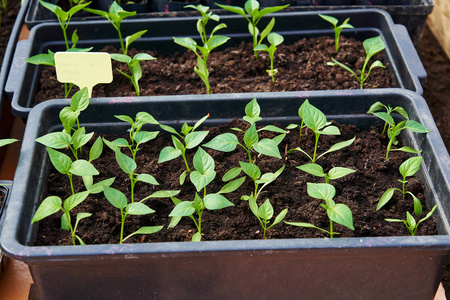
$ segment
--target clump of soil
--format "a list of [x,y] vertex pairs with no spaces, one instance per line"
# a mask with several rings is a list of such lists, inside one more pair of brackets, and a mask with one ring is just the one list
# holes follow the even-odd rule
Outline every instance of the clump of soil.
[[[270,66],[270,60],[267,52],[259,53],[259,59],[255,60],[254,54],[251,43],[242,43],[236,47],[229,47],[222,51],[213,51],[208,60],[208,65],[210,76],[211,93],[281,92],[286,91],[353,89],[359,89],[360,85],[352,75],[341,67],[325,65],[333,57],[356,71],[362,68],[365,57],[365,51],[361,42],[351,38],[341,37],[339,53],[335,53],[334,39],[329,37],[318,37],[316,38],[302,39],[290,45],[280,45],[277,50],[274,63],[279,72],[276,76],[276,82],[272,82],[266,71]],[[174,44],[174,47],[179,47],[181,52],[170,55],[153,51],[148,51],[156,60],[142,62],[142,78],[139,82],[141,96],[164,95],[205,94],[206,90],[204,84],[194,71],[197,61],[195,54],[190,51],[184,51],[182,47]],[[116,67],[129,74],[126,64],[113,62],[113,83],[106,85],[97,85],[93,91],[93,97],[109,97],[136,96],[134,88],[130,81],[118,72]],[[64,98],[64,86],[56,80],[55,72],[53,67],[44,67],[40,82],[41,88],[35,98],[35,104],[51,99]],[[391,87],[395,86],[392,76],[389,70],[389,64],[385,62],[386,68],[376,68],[372,70],[371,74],[364,87],[369,89]],[[377,60],[384,61],[383,54],[378,52],[370,62]],[[111,53],[121,52],[112,47],[107,47],[102,50]],[[131,57],[138,53],[134,48],[129,52]]]
[[[318,162],[327,173],[334,166],[353,168],[357,172],[331,182],[336,188],[335,202],[348,205],[353,214],[355,231],[336,224],[334,230],[340,233],[339,237],[362,237],[410,235],[403,223],[388,223],[385,218],[405,219],[407,211],[413,212],[413,200],[408,196],[404,200],[397,192],[387,206],[377,212],[376,207],[378,200],[387,189],[393,187],[401,188],[398,169],[401,163],[408,158],[408,154],[400,152],[391,152],[389,160],[385,161],[385,153],[388,140],[380,135],[380,128],[373,128],[369,131],[362,131],[355,126],[339,125],[341,136],[321,136],[319,153],[323,152],[336,143],[356,137],[355,142],[346,149],[323,156]],[[304,132],[300,142],[298,130],[292,130],[280,144],[282,160],[262,155],[258,157],[256,163],[263,173],[276,171],[285,165],[285,169],[278,179],[266,187],[258,199],[259,204],[269,198],[277,215],[284,208],[290,208],[285,220],[300,222],[309,222],[322,228],[329,229],[329,220],[324,209],[320,206],[321,201],[307,196],[306,182],[324,182],[323,178],[314,177],[295,168],[309,162],[306,156],[299,151],[287,155],[287,150],[300,146],[308,153],[313,153],[315,135],[310,131]],[[235,206],[215,211],[204,210],[202,226],[202,240],[242,240],[262,238],[262,231],[258,221],[250,211],[248,202],[240,200],[242,195],[249,195],[254,189],[253,182],[249,179],[235,192],[225,195]],[[138,168],[135,173],[147,173],[153,175],[161,185],[157,186],[141,183],[136,184],[135,199],[139,201],[157,190],[180,190],[179,200],[192,201],[196,192],[195,188],[189,180],[181,187],[179,183],[179,176],[184,170],[184,164],[181,157],[165,163],[158,163],[159,152],[166,146],[172,145],[169,135],[160,134],[157,138],[142,146],[136,160]],[[156,199],[146,201],[147,205],[157,211],[153,214],[142,216],[128,216],[125,227],[126,236],[142,226],[164,225],[164,229],[155,234],[131,237],[127,242],[189,241],[197,230],[190,218],[183,218],[178,226],[168,229],[169,215],[174,206],[170,199]],[[120,214],[118,209],[112,207],[101,193],[90,197],[73,212],[90,212],[94,215],[80,222],[78,235],[88,244],[118,243],[120,228]],[[226,153],[204,148],[215,160],[216,179],[206,188],[208,193],[218,192],[225,183],[220,180],[228,170],[239,165],[239,161],[248,162],[248,156],[239,146],[235,151]],[[116,177],[113,187],[130,196],[129,178],[120,169],[111,150],[105,149],[103,155],[94,162],[101,175],[95,181]],[[34,245],[71,245],[69,233],[60,229],[60,213],[41,221]],[[328,236],[321,231],[304,228],[293,227],[280,223],[267,232],[268,238],[320,238]],[[55,195],[65,199],[69,196],[70,190],[67,177],[53,170],[48,180],[48,195]],[[234,132],[229,128],[236,127],[246,129],[249,123],[236,119],[230,124],[212,128],[204,142],[221,133]],[[409,178],[408,189],[424,203],[423,186],[417,178]],[[435,220],[429,219],[419,228],[418,235],[437,235]],[[194,151],[190,149],[186,154],[192,168]],[[263,132],[260,137],[274,138],[275,133]],[[79,179],[75,185],[79,191],[83,190],[83,184]],[[88,147],[84,147],[84,157],[88,156]],[[244,134],[237,133],[241,142]],[[108,141],[115,138],[107,136]]]

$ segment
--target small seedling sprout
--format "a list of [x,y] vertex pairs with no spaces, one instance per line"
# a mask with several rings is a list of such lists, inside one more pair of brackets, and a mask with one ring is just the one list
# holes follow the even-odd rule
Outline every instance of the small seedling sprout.
[[[281,10],[289,6],[289,5],[269,7],[264,8],[260,10],[260,3],[256,0],[247,0],[245,3],[244,8],[237,6],[233,6],[217,4],[220,7],[226,10],[240,15],[244,17],[248,22],[248,28],[249,32],[252,36],[253,44],[253,49],[260,45],[265,38],[269,35],[273,28],[275,23],[275,19],[273,17],[265,28],[261,33],[259,40],[258,37],[260,32],[257,26],[259,22],[264,16]],[[255,49],[255,58],[258,59],[257,51]],[[249,14],[250,18],[246,15]]]
[[391,188],[386,191],[382,196],[379,201],[377,206],[377,210],[381,209],[384,206],[389,202],[393,195],[396,190],[402,193],[402,197],[405,198],[406,194],[410,194],[413,199],[414,203],[414,211],[417,217],[422,211],[422,206],[420,200],[412,193],[406,190],[406,185],[408,182],[405,177],[410,177],[415,175],[419,171],[422,160],[422,156],[416,156],[410,158],[401,164],[399,168],[400,174],[402,175],[402,179],[397,180],[402,184],[402,189],[395,188]]
[[[200,147],[199,147],[193,158],[193,163],[195,170],[191,172],[190,179],[196,189],[194,201],[182,201],[172,196],[172,200],[175,206],[169,215],[172,219],[170,223],[169,227],[175,227],[182,217],[190,217],[193,221],[198,231],[192,236],[192,241],[201,241],[202,231],[201,233],[202,218],[204,209],[213,210],[221,209],[227,207],[233,206],[235,205],[222,195],[223,194],[232,192],[239,188],[245,180],[245,176],[226,184],[219,192],[208,194],[206,189],[208,184],[213,181],[216,176],[215,167],[215,163],[212,157]],[[203,188],[203,198],[198,194]],[[198,219],[194,218],[194,213],[197,213]]]
[[[299,116],[301,112],[302,120],[302,125],[304,121],[304,124],[315,133],[315,142],[314,153],[312,157],[302,149],[299,147],[292,149],[288,150],[288,153],[291,153],[295,151],[299,151],[303,153],[314,163],[320,158],[326,154],[336,151],[340,150],[351,145],[354,141],[356,137],[352,138],[352,139],[334,144],[332,147],[320,155],[317,155],[317,153],[319,138],[322,134],[329,135],[340,135],[339,129],[335,126],[331,125],[331,122],[328,122],[325,115],[317,108],[310,104],[306,99],[301,108],[303,107],[302,111],[299,110]],[[295,127],[291,124],[288,128]],[[304,125],[297,126],[301,128]]]
[[335,18],[331,16],[320,14],[319,15],[320,17],[333,25],[333,29],[335,34],[335,49],[337,53],[339,49],[339,41],[340,35],[343,29],[348,29],[355,28],[350,24],[348,23],[350,19],[351,18],[347,18],[342,24],[338,26],[338,19]]
[[207,131],[195,131],[209,116],[209,114],[196,122],[194,126],[190,126],[184,123],[181,129],[181,133],[178,133],[173,127],[164,124],[160,124],[160,127],[164,130],[172,134],[172,140],[174,147],[168,146],[162,149],[159,156],[158,163],[161,163],[169,161],[179,157],[181,155],[185,163],[186,169],[180,176],[180,184],[183,184],[185,180],[187,174],[191,172],[186,158],[186,150],[194,148],[203,142],[209,132]]
[[276,33],[270,33],[267,38],[268,42],[270,43],[270,47],[266,47],[268,46],[264,44],[260,44],[253,50],[258,51],[265,51],[269,53],[271,67],[270,70],[266,70],[266,71],[272,79],[272,82],[276,82],[274,76],[278,73],[278,69],[274,69],[274,56],[275,52],[277,49],[276,47],[282,43],[283,43],[284,39],[280,34]]
[[229,37],[214,34],[219,30],[228,27],[223,23],[218,24],[220,25],[215,26],[208,39],[206,32],[206,25],[210,19],[219,22],[220,18],[219,16],[208,11],[210,7],[199,4],[198,6],[190,5],[185,6],[185,8],[191,8],[200,12],[202,16],[197,23],[197,32],[198,30],[203,46],[198,45],[194,39],[186,37],[187,38],[179,38],[175,37],[173,38],[175,43],[190,50],[196,54],[197,58],[197,65],[194,70],[204,83],[206,87],[207,94],[210,94],[209,73],[207,66],[207,61],[211,51],[216,48],[226,43],[229,39]]
[[[418,133],[426,133],[431,132],[418,122],[413,120],[409,120],[407,112],[401,107],[397,107],[392,110],[390,106],[386,106],[379,102],[374,103],[367,113],[373,114],[375,116],[383,120],[385,123],[384,130],[387,125],[387,134],[389,141],[386,152],[386,160],[389,160],[389,151],[400,151],[417,154],[421,152],[421,150],[416,150],[410,147],[404,146],[400,148],[396,149],[391,149],[392,145],[397,145],[398,143],[397,137],[401,132],[403,130],[407,129],[413,132]],[[389,114],[394,111],[397,112],[406,119],[396,124],[393,117]],[[380,112],[379,110],[384,109],[382,108],[386,108],[387,112]]]
[[86,199],[89,194],[88,190],[70,196],[62,203],[61,197],[54,196],[50,196],[44,199],[37,210],[32,219],[32,224],[41,220],[60,211],[64,212],[61,217],[61,228],[65,230],[70,231],[73,245],[76,245],[76,241],[77,239],[80,245],[86,245],[83,241],[76,233],[77,228],[80,221],[91,216],[91,213],[77,213],[76,218],[75,224],[73,226],[71,220],[70,211],[80,204]]
[[[243,132],[244,134],[244,144],[240,143],[236,135],[232,133],[225,133],[217,136],[203,146],[219,151],[226,152],[231,152],[235,150],[238,145],[246,151],[249,159],[249,163],[253,163],[252,156],[252,152],[256,152],[260,154],[278,158],[281,159],[281,155],[278,148],[278,144],[282,141],[287,132],[284,130],[275,126],[271,125],[266,126],[257,130],[255,122],[262,120],[260,116],[260,107],[255,97],[253,100],[246,105],[245,110],[246,115],[242,118],[250,124],[250,128],[245,131],[238,128],[232,128],[233,130]],[[264,130],[279,133],[281,134],[272,139],[266,138],[259,140],[258,132]]]
[[415,218],[408,212],[406,213],[407,215],[406,220],[396,219],[387,218],[386,221],[391,222],[403,222],[409,231],[411,235],[411,236],[415,236],[416,233],[420,224],[421,223],[431,217],[437,207],[437,205],[435,205],[427,215],[423,218],[416,222]]
[[288,211],[288,208],[283,209],[276,217],[272,224],[269,227],[268,225],[274,214],[274,210],[268,198],[259,208],[255,198],[252,194],[249,200],[249,205],[252,212],[257,218],[261,225],[263,229],[263,239],[266,239],[266,231],[282,221],[285,217]]
[[352,213],[349,207],[344,204],[338,203],[337,205],[333,199],[335,195],[336,191],[332,185],[324,183],[311,183],[307,182],[307,192],[310,197],[320,199],[325,201],[325,204],[319,204],[326,209],[328,217],[330,221],[330,229],[329,231],[316,226],[310,223],[300,222],[291,222],[283,221],[289,225],[301,227],[312,228],[323,231],[329,234],[331,239],[338,233],[333,231],[333,221],[348,228],[354,230]]
[[364,48],[366,52],[366,57],[362,69],[356,71],[360,74],[359,76],[351,69],[346,65],[334,59],[333,57],[331,58],[333,62],[327,62],[327,65],[331,66],[335,66],[337,65],[343,68],[352,74],[356,79],[360,85],[360,88],[363,89],[365,81],[367,80],[372,70],[377,67],[384,68],[386,67],[378,60],[372,63],[369,68],[368,72],[366,74],[366,68],[368,64],[370,59],[376,54],[385,49],[385,45],[381,37],[377,35],[377,37],[366,39],[363,43]]

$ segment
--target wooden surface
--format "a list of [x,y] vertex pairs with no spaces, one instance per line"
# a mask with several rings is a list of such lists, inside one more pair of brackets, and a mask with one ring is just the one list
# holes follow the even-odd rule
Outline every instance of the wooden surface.
[[435,6],[432,13],[428,16],[427,23],[430,29],[433,33],[446,53],[450,59],[450,0],[435,0]]

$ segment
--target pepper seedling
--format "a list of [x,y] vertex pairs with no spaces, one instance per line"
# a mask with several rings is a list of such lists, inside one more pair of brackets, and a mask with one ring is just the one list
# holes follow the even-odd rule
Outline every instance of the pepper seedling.
[[[401,132],[403,130],[407,129],[413,132],[418,133],[426,133],[431,132],[418,122],[413,120],[409,120],[407,112],[403,108],[399,107],[392,109],[388,106],[384,106],[382,103],[378,102],[373,104],[367,113],[370,113],[377,117],[381,119],[385,122],[385,129],[387,123],[387,134],[389,141],[386,152],[386,160],[389,160],[389,151],[400,151],[417,154],[421,152],[421,150],[416,150],[410,147],[404,146],[400,148],[396,149],[391,149],[392,145],[397,145],[398,143],[397,137]],[[393,117],[389,114],[394,110],[401,115],[406,119],[396,124]],[[380,112],[378,111],[384,107],[386,108],[387,112]]]
[[437,207],[437,205],[435,205],[427,215],[423,218],[416,222],[415,218],[408,212],[406,213],[407,215],[406,220],[396,219],[387,218],[386,221],[391,222],[403,222],[409,231],[411,235],[411,236],[415,236],[416,233],[420,224],[421,223],[431,217]]
[[77,212],[75,224],[73,226],[71,220],[70,211],[80,204],[86,199],[90,192],[84,191],[70,196],[65,200],[63,205],[61,198],[56,196],[50,196],[44,199],[37,210],[33,217],[31,222],[32,224],[58,212],[58,211],[62,211],[63,213],[61,217],[61,228],[65,230],[70,231],[73,245],[76,245],[76,241],[77,239],[80,245],[85,245],[82,239],[76,234],[76,230],[80,221],[91,216],[93,214],[84,212],[78,213]]
[[297,168],[314,176],[320,177],[324,177],[325,179],[325,183],[329,184],[331,179],[332,180],[333,180],[341,178],[357,171],[352,169],[341,167],[334,167],[327,173],[325,173],[323,169],[320,165],[314,163],[310,163],[301,166],[297,166]]
[[[232,128],[233,130],[243,132],[244,134],[244,144],[240,143],[236,135],[232,133],[228,133],[220,134],[204,145],[205,147],[224,152],[231,152],[235,150],[238,145],[244,149],[247,153],[250,163],[253,163],[252,156],[252,152],[256,152],[260,154],[275,157],[281,159],[281,156],[277,145],[285,138],[286,131],[273,125],[269,125],[257,130],[255,122],[262,120],[260,116],[260,107],[255,97],[253,100],[246,105],[245,110],[246,115],[242,119],[250,124],[250,128],[245,131],[238,128]],[[281,134],[272,139],[266,138],[259,140],[258,132],[264,130],[280,133]]]
[[[399,106],[397,106],[393,108],[389,105],[385,105],[378,101],[372,105],[366,113],[368,114],[372,114],[376,116],[381,119],[389,119],[389,117],[392,113],[397,112],[407,120],[409,120],[408,114],[406,110],[403,108]],[[393,119],[392,118],[392,122],[385,121],[382,134],[383,136],[388,127],[389,123],[394,123]],[[380,112],[380,110],[386,109],[386,112]]]
[[360,74],[359,76],[351,69],[346,65],[336,60],[332,56],[332,62],[327,62],[327,65],[331,66],[335,66],[337,65],[343,68],[352,74],[356,79],[360,85],[360,88],[363,89],[365,81],[367,80],[372,70],[377,67],[381,68],[385,68],[382,62],[378,60],[372,63],[369,68],[368,72],[366,74],[366,68],[368,64],[370,59],[375,55],[381,51],[385,49],[385,45],[383,41],[380,36],[375,37],[367,39],[362,43],[366,52],[366,57],[362,69],[356,71]]
[[[253,49],[260,45],[265,38],[269,35],[273,28],[275,23],[275,18],[272,18],[271,20],[262,32],[259,39],[258,38],[260,32],[257,26],[262,17],[271,13],[279,11],[289,6],[289,5],[269,7],[264,8],[259,11],[260,5],[257,0],[247,0],[245,3],[244,8],[237,6],[233,6],[217,4],[220,7],[226,10],[240,15],[244,17],[248,22],[248,28],[249,32],[252,36],[253,44]],[[255,49],[255,59],[258,59],[257,51]],[[250,18],[246,16],[249,14]]]
[[[152,176],[148,174],[135,174],[135,169],[137,168],[136,159],[137,152],[140,150],[139,146],[151,140],[155,139],[159,132],[159,131],[150,132],[148,131],[140,131],[145,124],[160,124],[148,112],[138,112],[134,120],[130,117],[126,115],[115,115],[116,118],[122,121],[129,123],[131,126],[129,137],[130,137],[130,144],[125,138],[119,138],[111,142],[105,139],[104,142],[115,152],[116,160],[123,171],[129,176],[131,187],[131,202],[134,203],[134,188],[137,182],[145,182],[154,185],[158,185],[156,179]],[[125,147],[129,149],[132,155],[131,158],[126,155],[119,150],[120,147]]]
[[269,227],[268,225],[274,214],[274,210],[268,198],[259,208],[255,198],[252,194],[249,199],[249,205],[252,212],[257,218],[261,225],[263,229],[263,238],[266,239],[266,231],[282,221],[285,217],[288,211],[288,208],[283,209],[276,217],[272,224]]
[[340,35],[343,29],[350,29],[355,28],[350,24],[348,23],[350,19],[351,18],[347,18],[342,24],[338,26],[338,19],[335,18],[331,16],[320,14],[319,15],[320,17],[333,25],[333,29],[335,34],[335,49],[337,53],[339,49],[339,41]]
[[300,125],[296,124],[289,124],[286,128],[286,129],[291,130],[298,128],[299,128],[299,141],[301,141],[303,128],[306,128],[306,125],[304,124],[303,115],[303,110],[306,105],[309,105],[309,102],[307,98],[298,109],[298,114],[301,119],[301,123]]
[[[335,144],[322,154],[317,156],[317,150],[318,146],[319,138],[322,134],[329,135],[340,135],[339,129],[335,126],[331,125],[331,122],[328,122],[325,115],[318,109],[309,103],[306,99],[302,105],[303,107],[301,112],[299,108],[299,116],[301,114],[302,118],[302,122],[310,129],[314,132],[315,136],[315,142],[314,153],[312,157],[302,149],[299,147],[292,149],[288,150],[288,153],[291,153],[295,151],[299,151],[303,153],[314,163],[320,158],[326,154],[336,151],[340,150],[351,145],[354,141],[356,137],[346,141],[340,142]],[[298,127],[302,128],[303,124]]]
[[354,230],[352,213],[350,209],[347,205],[339,203],[337,205],[333,199],[336,192],[334,186],[324,183],[313,183],[307,182],[307,192],[310,197],[320,199],[325,201],[325,204],[319,204],[327,210],[327,215],[330,221],[330,227],[329,231],[316,226],[310,223],[300,222],[290,222],[284,221],[286,224],[299,227],[313,228],[319,230],[323,231],[329,234],[331,239],[338,233],[333,231],[333,222],[337,223],[346,227],[352,230]]
[[171,197],[176,195],[179,191],[161,191],[153,193],[151,196],[147,197],[139,202],[128,203],[125,194],[118,190],[109,187],[105,187],[104,194],[107,199],[110,203],[112,205],[120,210],[121,218],[120,243],[121,244],[130,237],[134,235],[141,234],[151,234],[160,231],[164,226],[145,226],[140,228],[136,231],[132,233],[124,238],[124,228],[127,215],[145,215],[150,214],[156,212],[150,208],[142,202],[149,198],[154,198]]
[[278,45],[282,44],[284,40],[283,36],[277,33],[270,33],[267,38],[267,39],[270,44],[269,48],[268,46],[264,44],[260,44],[256,47],[253,49],[256,51],[263,51],[268,52],[270,58],[270,62],[271,66],[270,70],[266,70],[266,71],[272,79],[272,82],[276,82],[274,76],[278,73],[278,69],[274,69],[274,55]]
[[[186,150],[194,148],[197,146],[204,140],[209,132],[207,131],[195,131],[209,116],[209,114],[196,122],[194,126],[190,126],[185,122],[181,129],[181,133],[179,133],[172,127],[168,125],[160,124],[160,127],[164,130],[172,134],[172,140],[174,147],[168,146],[162,149],[159,156],[158,163],[161,163],[169,161],[179,157],[181,155],[185,163],[186,169],[180,176],[180,184],[182,185],[184,182],[187,174],[191,172],[188,163],[186,159]],[[178,136],[179,138],[175,137]]]
[[203,46],[199,46],[195,40],[191,38],[181,38],[173,37],[175,43],[190,50],[196,54],[197,58],[197,65],[194,69],[195,73],[200,77],[206,86],[207,94],[210,94],[209,73],[207,66],[207,61],[211,51],[224,44],[229,40],[229,37],[214,34],[219,30],[228,27],[223,23],[218,24],[220,25],[215,26],[208,39],[206,32],[206,25],[210,19],[219,22],[220,18],[219,16],[208,11],[210,7],[199,4],[198,6],[190,5],[185,6],[185,8],[191,8],[201,12],[202,18],[198,19],[197,26],[197,30],[199,33]]
[[[221,194],[232,192],[239,188],[245,180],[245,177],[240,178],[229,183],[222,188],[219,192],[215,193],[207,194],[206,187],[216,177],[215,167],[215,163],[212,157],[200,147],[199,147],[193,159],[193,162],[195,170],[190,174],[190,178],[196,189],[194,201],[182,201],[174,197],[171,198],[175,205],[168,217],[172,217],[169,227],[174,227],[180,221],[182,217],[190,217],[193,221],[198,231],[192,236],[192,241],[201,241],[201,234],[202,216],[204,209],[213,210],[221,209],[227,207],[234,206],[234,204]],[[203,199],[197,193],[203,189]],[[197,213],[198,219],[194,218],[194,213]]]
[[402,197],[405,198],[406,194],[408,194],[412,196],[414,203],[414,212],[417,217],[422,211],[422,206],[420,200],[412,193],[406,190],[406,185],[408,182],[405,177],[410,177],[415,175],[419,171],[422,160],[422,156],[416,156],[410,158],[401,164],[399,168],[399,171],[403,178],[398,180],[402,185],[402,189],[395,188],[391,188],[386,191],[382,196],[379,201],[377,205],[377,210],[381,209],[385,205],[389,202],[393,195],[396,190],[402,193]]

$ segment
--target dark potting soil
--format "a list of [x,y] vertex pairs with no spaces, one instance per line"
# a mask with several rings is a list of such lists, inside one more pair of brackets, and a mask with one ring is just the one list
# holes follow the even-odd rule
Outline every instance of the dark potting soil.
[[[377,212],[376,207],[378,200],[387,189],[393,187],[400,188],[398,167],[409,155],[401,152],[391,152],[389,160],[385,161],[385,151],[388,140],[380,134],[380,128],[373,128],[369,131],[362,131],[354,126],[340,125],[341,136],[321,136],[318,153],[322,153],[336,143],[356,137],[355,142],[346,149],[323,156],[318,162],[326,172],[337,166],[351,168],[357,172],[331,182],[336,189],[335,202],[347,204],[353,213],[355,232],[335,223],[334,230],[344,237],[362,237],[410,235],[403,223],[388,223],[385,218],[405,219],[407,211],[413,212],[413,200],[408,196],[404,200],[398,192],[386,207]],[[286,155],[286,150],[300,146],[308,153],[313,153],[314,136],[310,131],[304,132],[300,143],[298,129],[289,133],[279,146],[283,159],[260,156],[256,163],[263,173],[276,171],[285,164],[285,169],[278,179],[265,188],[258,199],[259,204],[269,198],[277,215],[283,208],[289,208],[285,221],[308,222],[329,230],[329,221],[324,210],[320,205],[321,201],[307,196],[306,182],[324,182],[323,178],[314,177],[299,170],[295,167],[308,163],[307,157],[299,152]],[[240,200],[241,195],[249,195],[253,189],[253,183],[248,177],[242,187],[235,192],[225,195],[235,206],[213,211],[204,210],[202,225],[202,240],[242,240],[262,238],[262,230],[256,218],[250,211],[248,202]],[[137,182],[135,193],[136,200],[140,200],[158,190],[182,190],[176,198],[192,201],[196,190],[188,179],[182,187],[179,183],[179,177],[185,167],[181,157],[169,162],[157,164],[159,153],[164,146],[172,145],[168,135],[159,134],[158,138],[144,145],[138,155],[136,173],[149,173],[160,183],[159,187]],[[125,236],[144,226],[165,225],[160,232],[150,235],[140,235],[130,238],[127,242],[190,241],[196,230],[191,218],[183,218],[178,226],[168,229],[170,220],[168,216],[174,206],[170,199],[155,199],[145,201],[149,207],[157,211],[153,214],[142,216],[128,216],[125,225]],[[118,243],[120,230],[120,212],[111,205],[102,194],[92,195],[72,212],[92,212],[92,216],[81,221],[77,233],[88,244]],[[208,193],[218,192],[224,184],[220,179],[228,170],[239,165],[239,161],[248,161],[246,152],[238,147],[234,152],[226,153],[204,148],[215,160],[217,177],[207,188]],[[129,197],[129,180],[115,161],[113,152],[105,146],[104,153],[94,164],[101,174],[94,181],[116,177],[113,187],[122,191]],[[71,245],[71,240],[68,232],[60,229],[60,213],[39,222],[39,230],[34,245]],[[321,231],[289,226],[281,222],[268,231],[267,237],[271,239],[282,238],[322,238],[328,236]],[[69,180],[54,170],[49,176],[48,193],[66,199],[70,194]],[[212,128],[204,143],[220,133],[231,132],[230,127],[248,128],[247,122],[236,120],[229,124]],[[406,189],[413,193],[424,203],[423,186],[417,178],[410,178]],[[418,235],[437,235],[435,221],[430,219],[421,224]],[[192,162],[194,150],[187,150],[188,162]],[[75,185],[80,192],[83,188],[81,182],[78,178]],[[276,134],[265,132],[262,136],[272,138]],[[84,158],[89,155],[84,147]],[[241,141],[243,134],[237,133]],[[423,216],[429,210],[425,207]]]
[[6,49],[10,36],[15,20],[20,8],[20,1],[16,0],[9,0],[7,7],[7,12],[5,13],[1,4],[0,3],[1,17],[0,40],[0,62],[3,62],[4,53]]
[[[359,89],[360,87],[355,78],[341,67],[326,66],[332,56],[354,70],[362,68],[365,57],[365,53],[362,42],[349,38],[341,37],[340,48],[337,56],[334,49],[334,39],[327,36],[300,40],[291,45],[282,45],[278,47],[274,63],[279,72],[273,84],[265,69],[270,68],[270,58],[265,52],[259,53],[260,59],[255,61],[251,43],[243,43],[237,47],[229,47],[222,51],[213,51],[208,60],[210,76],[211,93],[234,93],[321,90],[350,89]],[[195,54],[190,51],[184,51],[182,47],[174,44],[180,51],[170,56],[152,51],[147,52],[158,59],[142,62],[142,78],[139,82],[141,89],[140,96],[163,95],[206,94],[205,85],[194,71],[197,62]],[[107,85],[101,84],[94,87],[93,97],[107,97],[136,96],[135,90],[130,81],[117,71],[116,67],[129,74],[128,67],[122,63],[113,62],[113,82]],[[57,81],[53,67],[44,67],[40,82],[41,88],[35,99],[35,104],[50,99],[64,98],[64,86]],[[389,64],[385,63],[388,68],[374,68],[365,84],[365,88],[395,87],[392,77],[389,71]],[[116,53],[119,51],[111,46],[101,50],[111,53]],[[384,61],[382,53],[378,53],[370,62],[377,60]],[[134,56],[137,52],[133,48],[129,55]]]

